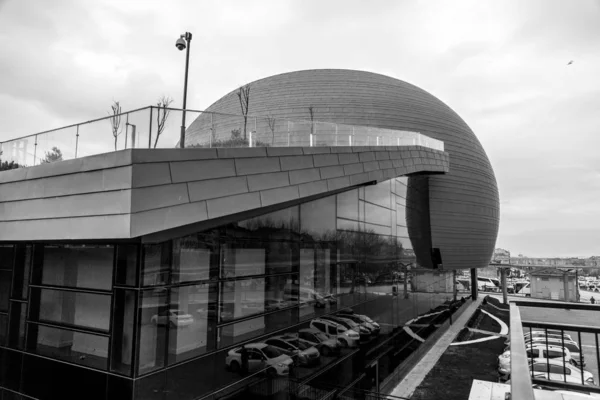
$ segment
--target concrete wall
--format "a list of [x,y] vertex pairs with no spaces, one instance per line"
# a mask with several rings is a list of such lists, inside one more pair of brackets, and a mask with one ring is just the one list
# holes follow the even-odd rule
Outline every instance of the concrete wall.
[[[340,70],[308,70],[282,74],[251,82],[249,114],[300,120],[310,120],[309,106],[313,109],[314,120],[344,124],[403,130],[417,131],[434,139],[442,140],[451,158],[450,172],[443,176],[433,176],[429,178],[431,221],[433,247],[440,248],[445,269],[479,268],[488,265],[494,250],[499,224],[499,194],[493,170],[482,146],[468,125],[449,106],[425,91],[408,83],[382,75],[362,71]],[[239,99],[235,90],[209,106],[208,111],[236,114],[240,113]],[[198,118],[187,130],[186,143],[200,142],[205,138],[197,137],[210,118],[205,115]],[[221,139],[227,139],[231,131],[223,129]]]
[[128,150],[0,173],[0,241],[133,238],[187,225],[294,201],[299,201],[349,188],[416,173],[444,173],[448,171],[449,159],[447,153],[418,146],[375,147],[323,147],[176,149]]

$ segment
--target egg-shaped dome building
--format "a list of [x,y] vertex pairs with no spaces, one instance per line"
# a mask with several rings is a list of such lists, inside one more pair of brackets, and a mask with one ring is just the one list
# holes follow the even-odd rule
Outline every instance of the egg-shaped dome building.
[[[480,268],[488,265],[494,250],[499,224],[499,194],[493,170],[484,149],[471,129],[456,112],[431,94],[411,84],[386,76],[370,72],[347,70],[308,70],[279,74],[250,83],[248,115],[290,119],[322,121],[348,125],[415,131],[444,142],[445,151],[450,155],[450,171],[442,175],[413,176],[409,178],[408,197],[412,188],[427,188],[429,196],[429,215],[424,217],[431,229],[431,247],[439,249],[444,269]],[[211,105],[206,111],[241,115],[240,101],[237,88]],[[203,142],[200,136],[200,117],[186,130],[186,144]],[[416,253],[429,250],[415,248]],[[423,259],[431,256],[421,254]]]

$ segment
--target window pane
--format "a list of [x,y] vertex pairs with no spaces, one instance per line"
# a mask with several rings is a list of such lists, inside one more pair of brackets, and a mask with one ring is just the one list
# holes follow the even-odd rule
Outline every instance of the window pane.
[[14,348],[23,349],[25,344],[24,342],[25,338],[25,325],[27,305],[26,303],[16,302],[13,301],[11,305],[10,328],[9,342],[9,346]]
[[169,290],[166,288],[157,288],[141,292],[139,304],[140,323],[139,362],[139,374],[158,369],[165,365],[165,355],[168,318],[166,318],[169,310],[168,305],[168,300]]
[[144,262],[142,274],[143,286],[157,286],[169,284],[170,280],[171,250],[171,242],[164,242],[159,244],[145,245],[144,248]]
[[30,350],[42,355],[102,369],[106,369],[107,363],[108,341],[108,337],[101,336],[32,324],[31,323],[29,328],[34,340]]
[[129,290],[116,290],[114,297],[113,332],[113,339],[111,351],[111,371],[118,372],[127,375],[131,375],[134,324],[135,302],[135,298],[136,292]]
[[390,180],[382,182],[375,185],[365,186],[365,201],[371,203],[379,205],[387,208],[391,208],[391,181]]
[[173,282],[184,282],[201,280],[205,280],[209,279],[211,256],[211,250],[205,246],[205,244],[200,242],[198,235],[192,235],[174,240],[173,255]]
[[14,253],[14,245],[0,245],[0,269],[8,270],[12,271],[13,267]]
[[12,271],[0,270],[0,311],[7,312],[8,310],[11,283]]
[[218,347],[224,347],[276,330],[284,329],[297,322],[294,316],[292,309],[282,311],[248,320],[243,321],[230,324],[219,328]]
[[265,310],[265,278],[252,279],[224,282],[221,283],[221,305],[220,322],[226,322],[237,318],[246,317],[254,314],[263,313]]
[[302,204],[300,213],[301,221],[301,231],[312,235],[316,239],[323,238],[335,233],[336,225],[336,196],[330,196],[325,198]]
[[120,285],[136,286],[137,277],[138,245],[117,245],[117,252],[116,283]]
[[390,209],[382,207],[368,203],[365,203],[365,212],[366,214],[365,218],[365,222],[378,225],[391,226],[391,213]]
[[0,345],[5,346],[6,344],[6,340],[8,332],[8,316],[5,314],[0,314]]
[[245,229],[238,232],[236,236],[243,237],[250,237],[263,241],[269,241],[273,239],[284,239],[288,240],[292,235],[293,232],[299,232],[299,219],[298,217],[299,209],[298,205],[281,210],[238,222],[238,226]]
[[221,270],[222,278],[226,278],[264,274],[265,272],[266,252],[266,248],[241,248],[232,245],[224,244],[221,248]]
[[90,246],[84,245],[72,246],[69,245],[65,246],[45,246],[43,252],[42,284],[72,287],[92,288],[110,290],[112,286],[113,260],[114,252],[113,246]]
[[342,193],[337,195],[337,217],[357,221],[359,217],[358,212],[358,190],[357,189]]
[[214,332],[213,328],[216,322],[216,309],[215,305],[216,289],[216,284],[199,284],[171,289],[171,295],[169,333],[169,364],[177,362],[203,354],[208,350],[214,348],[214,339],[209,336],[209,332]]
[[26,299],[28,294],[29,278],[29,274],[31,266],[32,256],[32,252],[33,248],[30,244],[25,246],[21,245],[17,247],[17,255],[15,259],[16,266],[14,270],[13,279],[13,288],[12,297],[19,299]]
[[95,294],[45,289],[36,289],[32,302],[35,302],[39,295],[39,320],[44,321],[61,323],[75,326],[99,329],[108,331],[109,327],[111,296]]

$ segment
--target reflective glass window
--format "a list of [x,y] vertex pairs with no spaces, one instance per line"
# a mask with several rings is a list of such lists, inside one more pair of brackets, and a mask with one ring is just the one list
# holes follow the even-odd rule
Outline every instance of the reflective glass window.
[[336,225],[336,196],[330,196],[325,198],[302,204],[300,210],[300,215],[301,221],[300,225],[303,233],[310,234],[314,240],[325,240],[335,235]]
[[26,320],[27,304],[25,303],[13,301],[11,305],[10,318],[9,346],[14,348],[23,349],[25,345],[24,341],[25,339],[25,324]]
[[242,245],[226,244],[221,245],[221,277],[224,278],[238,277],[252,275],[259,275],[265,273],[266,255],[266,248],[243,248]]
[[116,289],[114,296],[114,307],[112,335],[113,339],[111,351],[111,370],[120,373],[130,376],[132,372],[132,363],[134,326],[135,302],[136,292],[132,290],[128,290]]
[[396,212],[396,224],[399,225],[403,226],[407,226],[406,219],[406,207],[402,205],[398,204],[397,203]]
[[108,337],[45,326],[34,324],[29,324],[29,336],[32,338],[29,350],[48,357],[60,359],[79,364],[102,369],[106,369],[107,365],[108,347]]
[[337,221],[337,228],[338,230],[357,231],[359,228],[359,223],[358,221],[348,220],[340,218],[338,218]]
[[136,286],[137,284],[137,278],[138,258],[139,246],[137,245],[123,244],[117,246],[117,254],[116,277],[115,281],[117,285]]
[[8,333],[8,315],[4,314],[0,314],[0,345],[5,346]]
[[257,278],[253,279],[227,281],[221,283],[221,302],[220,321],[224,322],[239,318],[261,313],[265,312],[265,278]]
[[0,270],[11,270],[11,272],[13,268],[14,252],[14,245],[0,245]]
[[144,258],[142,272],[142,280],[143,286],[158,286],[165,285],[170,283],[171,255],[171,242],[164,242],[162,243],[146,245],[144,247]]
[[196,235],[192,235],[173,240],[173,267],[172,278],[174,283],[179,282],[185,282],[203,280],[208,280],[211,266],[211,248],[202,240],[204,236]]
[[12,273],[13,272],[5,270],[0,270],[0,312],[8,312],[11,283]]
[[26,299],[28,294],[29,279],[32,257],[32,246],[28,245],[24,246],[22,245],[17,247],[17,255],[15,259],[16,266],[14,270],[13,279],[12,297],[18,299]]
[[391,181],[390,180],[382,182],[375,185],[365,186],[365,202],[371,203],[388,208],[391,208]]
[[352,220],[358,221],[359,216],[358,211],[358,188],[350,191],[337,194],[337,217]]
[[223,347],[251,339],[256,336],[265,334],[276,330],[280,330],[298,322],[294,315],[293,309],[288,309],[277,312],[242,321],[232,323],[220,327],[218,331],[218,346]]
[[[295,206],[238,222],[238,226],[252,233],[253,238],[265,241],[282,239],[289,240],[293,232],[299,232],[299,207]],[[243,230],[237,233],[240,236],[245,236]]]
[[215,307],[210,307],[216,303],[216,291],[215,284],[204,283],[171,289],[170,313],[169,334],[169,364],[191,358],[202,354],[214,347],[213,338],[211,337],[215,323]]
[[365,223],[365,230],[367,233],[385,235],[391,235],[391,226],[384,226],[367,223]]
[[380,225],[387,226],[391,226],[392,218],[391,209],[382,207],[369,203],[365,203],[365,222],[367,223]]
[[81,327],[93,328],[108,331],[110,322],[110,315],[111,295],[106,295],[47,289],[36,289],[33,291],[32,302],[39,304],[39,321],[53,322]]
[[138,303],[139,323],[139,362],[138,362],[140,374],[159,369],[165,365],[166,336],[171,317],[169,313],[169,289],[162,287],[158,287],[153,289],[145,290],[140,293],[140,298]]
[[112,281],[114,250],[113,246],[101,245],[96,246],[80,245],[74,245],[54,246],[46,245],[43,249],[43,265],[41,281],[42,284],[70,287],[90,288],[110,290],[112,287]]

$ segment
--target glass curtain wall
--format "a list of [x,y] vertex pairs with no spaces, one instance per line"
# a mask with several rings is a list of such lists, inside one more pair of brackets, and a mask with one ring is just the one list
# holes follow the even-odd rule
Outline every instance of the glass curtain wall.
[[[415,309],[410,300],[389,295],[402,289],[410,268],[418,266],[407,226],[407,213],[428,212],[427,203],[415,204],[407,210],[407,178],[397,178],[376,185],[360,188],[170,241],[145,246],[142,270],[142,288],[138,311],[140,315],[139,365],[136,392],[138,398],[158,398],[154,393],[167,393],[174,398],[192,398],[226,387],[226,391],[240,391],[242,397],[253,391],[275,391],[288,389],[261,386],[266,373],[286,382],[311,381],[311,376],[319,376],[314,385],[325,388],[333,382],[340,385],[346,384],[363,371],[360,360],[367,348],[375,346],[414,316]],[[336,319],[342,309],[353,309],[361,317]],[[429,235],[429,226],[421,226],[420,234]],[[325,367],[332,372],[319,374]],[[189,380],[191,375],[203,378]]]

